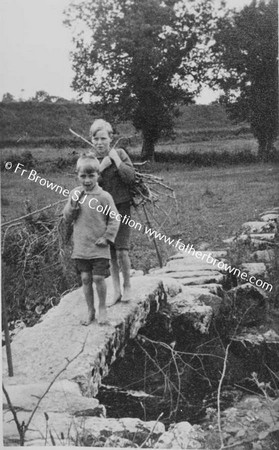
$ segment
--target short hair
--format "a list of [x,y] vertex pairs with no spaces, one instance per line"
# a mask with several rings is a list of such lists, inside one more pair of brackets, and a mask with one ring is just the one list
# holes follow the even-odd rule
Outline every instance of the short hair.
[[96,135],[97,132],[103,130],[107,131],[109,135],[113,134],[113,130],[111,124],[102,119],[96,119],[91,126],[90,129],[89,133],[90,137],[91,138]]
[[90,168],[94,171],[100,172],[100,164],[98,160],[93,153],[83,153],[78,159],[76,164],[76,168],[77,172],[79,171],[82,166],[87,166],[88,170]]

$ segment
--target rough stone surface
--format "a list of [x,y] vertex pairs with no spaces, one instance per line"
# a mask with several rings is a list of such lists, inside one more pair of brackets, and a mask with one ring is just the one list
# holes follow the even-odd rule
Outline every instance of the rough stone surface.
[[[135,336],[138,330],[144,323],[150,309],[150,302],[162,303],[166,302],[166,294],[162,283],[168,285],[168,279],[145,277],[132,278],[133,300],[127,304],[117,304],[108,309],[109,325],[100,326],[95,322],[86,327],[80,325],[80,321],[86,313],[86,305],[80,288],[62,298],[58,306],[54,307],[44,316],[42,321],[31,328],[25,328],[15,337],[12,343],[12,351],[14,363],[14,378],[7,378],[7,364],[5,351],[3,354],[3,375],[5,384],[29,384],[33,382],[50,381],[65,366],[66,358],[71,358],[77,354],[85,343],[84,350],[68,367],[61,375],[60,379],[74,380],[82,384],[83,394],[90,396],[95,395],[101,379],[100,371],[104,377],[108,372],[108,368],[126,341],[128,335]],[[169,282],[173,287],[172,278]]]
[[275,224],[271,222],[265,221],[251,221],[249,222],[245,222],[242,226],[242,230],[247,233],[268,233],[274,230],[275,228]]
[[243,263],[241,266],[241,270],[245,272],[250,276],[263,277],[265,277],[267,273],[265,264],[261,262],[257,263]]
[[[203,424],[205,431],[205,440],[207,444],[205,448],[209,449],[214,448],[219,448],[222,446],[210,445],[219,442],[219,425],[222,428],[224,439],[223,448],[245,450],[251,449],[258,450],[265,450],[278,449],[279,438],[278,437],[278,422],[279,400],[268,397],[251,395],[243,398],[239,401],[237,401],[230,407],[221,412],[220,422],[218,427],[218,420],[217,415],[213,416],[209,414]],[[237,441],[242,443],[236,446]]]
[[[44,397],[39,406],[39,411],[51,411],[56,413],[65,412],[76,415],[86,411],[89,415],[89,411],[91,411],[91,415],[98,411],[99,403],[98,399],[83,397],[77,384],[77,383],[66,380],[61,380],[53,384],[45,397]],[[49,383],[36,383],[25,385],[7,385],[5,386],[12,403],[15,408],[18,408],[23,411],[32,411],[49,386]],[[8,409],[8,407],[5,396],[3,398],[3,405],[4,409]],[[104,415],[106,411],[103,409]]]
[[[227,254],[227,250],[213,250],[211,251],[207,249],[206,252],[201,252],[204,253],[207,255],[210,254],[212,257],[217,259],[226,258]],[[198,260],[200,260],[199,259],[191,254],[187,253],[182,251],[183,252],[178,252],[168,258],[168,261],[179,259],[192,258]],[[201,251],[201,249],[197,249],[197,251]]]
[[139,270],[131,269],[130,274],[131,277],[143,276],[144,274],[145,273],[141,270]]
[[157,440],[165,431],[165,426],[161,422],[151,421],[145,422],[135,418],[106,419],[91,417],[89,417],[84,419],[84,426],[94,437],[103,436],[110,437],[112,434],[118,436],[128,439],[140,445],[145,441],[149,434],[152,439]]
[[184,450],[192,449],[196,449],[203,448],[201,441],[201,433],[197,431],[197,429],[188,422],[180,422],[170,427],[161,437],[160,437],[154,448],[175,449],[186,449]]
[[195,292],[191,289],[183,288],[183,291],[174,298],[167,300],[171,308],[171,316],[174,321],[178,316],[183,321],[191,324],[195,330],[199,331],[203,334],[208,333],[213,317],[217,315],[219,311],[222,300],[221,298],[215,295],[208,293]]
[[247,345],[248,342],[252,344],[253,346],[257,345],[261,345],[262,343],[279,345],[279,335],[272,329],[270,329],[264,332],[260,332],[258,329],[255,328],[251,329],[246,329],[240,334],[239,334],[233,338],[233,341],[243,342],[243,345]]
[[219,273],[213,273],[209,272],[208,275],[200,276],[196,277],[180,278],[181,283],[184,285],[190,285],[188,286],[195,285],[202,285],[211,283],[218,284],[223,283],[224,279],[224,275],[223,275]]
[[268,250],[257,250],[256,252],[252,253],[251,258],[252,258],[256,261],[264,262],[265,263],[271,263],[274,261],[275,255],[274,250],[270,249]]
[[261,216],[261,220],[266,221],[266,222],[271,221],[278,222],[279,220],[279,213],[275,211],[269,211],[271,212],[267,212],[262,215]]
[[227,292],[226,297],[226,304],[229,309],[233,319],[239,324],[243,326],[248,326],[253,325],[260,324],[264,321],[265,317],[266,310],[267,304],[267,295],[261,290],[254,286],[249,283],[245,283],[234,288]]
[[212,266],[214,265],[199,260],[197,259],[189,258],[185,258],[183,259],[173,260],[168,262],[164,269],[169,272],[178,271],[207,271],[218,270],[217,266]]
[[252,241],[259,241],[274,242],[275,237],[275,233],[252,233],[249,235]]
[[104,444],[104,447],[117,448],[138,448],[139,446],[131,441],[125,438],[113,435],[107,439]]
[[214,276],[218,276],[221,274],[217,271],[211,270],[186,270],[182,268],[179,268],[181,269],[177,271],[174,269],[159,269],[158,271],[154,271],[152,274],[153,276],[162,275],[166,274],[167,275],[176,279],[187,278],[209,277],[211,278]]
[[[54,437],[56,446],[70,446],[82,443],[85,446],[94,446],[94,444],[104,442],[113,435],[130,440],[137,443],[137,445],[141,445],[149,435],[155,442],[165,432],[165,428],[162,423],[153,421],[145,422],[135,418],[111,419],[107,419],[95,417],[74,417],[59,413],[47,413],[48,420],[46,420],[45,414],[39,412],[34,415],[29,429],[26,434],[27,445],[33,445],[46,441],[46,445],[52,445],[49,430]],[[18,443],[18,433],[10,411],[7,411],[4,417],[4,445],[10,445]],[[26,424],[30,415],[25,412],[18,411],[18,416],[20,423],[24,420]],[[46,433],[46,424],[48,424],[48,430]]]
[[208,283],[210,284],[194,285],[187,286],[187,290],[188,288],[190,293],[193,289],[193,291],[196,292],[203,294],[206,292],[217,295],[218,296],[223,298],[224,294],[224,292],[223,288],[221,284],[213,283]]

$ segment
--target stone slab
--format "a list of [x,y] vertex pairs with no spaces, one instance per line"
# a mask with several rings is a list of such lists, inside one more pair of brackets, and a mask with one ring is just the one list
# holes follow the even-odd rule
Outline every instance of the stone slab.
[[[48,392],[40,403],[38,411],[43,411],[59,413],[62,412],[67,412],[70,414],[80,414],[84,411],[90,411],[93,416],[93,410],[99,406],[99,401],[94,398],[83,397],[77,383],[67,380],[61,380],[53,384]],[[5,385],[7,392],[14,407],[23,411],[33,411],[38,402],[38,399],[41,398],[49,386],[49,383],[36,383],[25,385]],[[3,396],[3,408],[8,409],[7,401],[5,396]]]
[[260,262],[256,262],[254,263],[245,263],[241,264],[241,270],[245,272],[250,276],[264,277],[266,274],[266,267],[264,263]]
[[186,259],[180,260],[175,260],[169,261],[165,267],[163,268],[167,271],[165,272],[174,271],[182,271],[184,270],[195,271],[201,270],[206,271],[210,271],[215,270],[219,271],[218,266],[214,264],[200,261],[196,259],[195,260],[191,260],[184,258]]
[[207,271],[205,270],[187,270],[180,268],[181,270],[176,271],[175,269],[168,269],[164,270],[164,268],[155,271],[150,275],[154,276],[161,275],[166,275],[175,279],[193,278],[206,277],[210,277],[219,276],[220,272],[212,270]]
[[268,233],[275,229],[275,225],[271,222],[265,221],[261,220],[263,221],[255,221],[245,222],[241,227],[244,232],[253,233]]
[[222,284],[224,280],[224,275],[220,274],[221,273],[215,274],[210,272],[206,275],[197,277],[194,277],[180,278],[180,282],[185,286],[186,285],[192,286],[190,285],[201,285],[213,283],[214,284]]
[[[86,305],[81,289],[74,291],[63,297],[58,305],[50,310],[43,316],[42,321],[31,328],[26,328],[19,332],[11,344],[15,377],[7,377],[7,368],[6,353],[3,351],[3,378],[5,384],[23,384],[38,383],[44,381],[51,381],[54,377],[65,365],[67,358],[72,359],[84,347],[83,351],[68,367],[61,375],[59,379],[75,380],[80,383],[85,395],[94,396],[102,377],[107,374],[109,365],[114,360],[126,341],[128,336],[134,337],[140,327],[144,324],[150,308],[150,301],[163,302],[166,296],[164,288],[170,286],[174,293],[179,291],[179,284],[174,285],[173,280],[166,277],[154,278],[144,276],[132,278],[132,291],[133,297],[130,303],[119,303],[108,309],[109,325],[101,326],[94,322],[87,327],[80,325],[80,321],[86,313]],[[108,299],[112,298],[112,288],[110,284]]]
[[201,431],[196,427],[187,422],[179,422],[179,423],[171,425],[169,429],[163,434],[161,436],[158,441],[155,445],[154,449],[185,449],[183,450],[191,449],[195,449],[204,448],[202,444],[203,440],[203,436]]
[[[212,257],[217,259],[226,258],[228,253],[227,250],[212,250],[212,251],[207,249],[205,252],[201,250],[197,249],[195,249],[196,252],[199,251],[202,253],[205,253],[206,255],[210,254]],[[194,258],[198,260],[198,258],[189,253],[181,251],[182,252],[178,252],[168,258],[168,261],[180,259],[190,258]]]
[[190,293],[192,290],[201,293],[199,294],[203,294],[206,292],[217,295],[218,296],[222,298],[223,298],[224,294],[224,292],[223,288],[221,284],[213,283],[209,284],[197,285],[183,286],[183,289],[188,289]]
[[[48,446],[53,445],[50,438],[49,429],[53,436],[56,446],[82,446],[94,438],[92,445],[103,437],[107,438],[113,435],[122,436],[131,440],[136,440],[140,445],[149,436],[156,440],[165,432],[165,427],[161,422],[151,421],[145,422],[135,418],[124,418],[120,419],[91,417],[74,417],[59,413],[47,413],[49,419],[46,420],[45,414],[39,412],[34,415],[29,429],[26,434],[27,446],[45,442]],[[3,428],[5,439],[5,445],[11,445],[18,441],[18,433],[10,411],[7,411],[4,417],[4,424]],[[23,412],[18,412],[19,421],[27,423],[30,414]],[[84,440],[82,445],[82,438]]]
[[275,253],[274,250],[270,249],[266,250],[258,250],[253,253],[252,252],[251,258],[252,258],[256,261],[267,263],[271,263],[273,262],[275,257]]

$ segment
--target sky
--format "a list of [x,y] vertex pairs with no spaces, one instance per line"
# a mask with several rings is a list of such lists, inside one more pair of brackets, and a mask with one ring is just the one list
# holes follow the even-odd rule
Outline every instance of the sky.
[[[73,50],[70,31],[63,24],[63,11],[71,0],[0,0],[0,58],[1,62],[0,77],[0,101],[4,93],[10,92],[16,99],[20,98],[27,99],[34,95],[37,90],[44,90],[50,94],[60,96],[68,99],[75,98],[76,94],[70,86],[74,76],[70,60],[70,51]],[[198,103],[209,103],[216,98],[217,94],[206,88],[197,100]],[[252,0],[226,0],[229,7],[241,8]]]

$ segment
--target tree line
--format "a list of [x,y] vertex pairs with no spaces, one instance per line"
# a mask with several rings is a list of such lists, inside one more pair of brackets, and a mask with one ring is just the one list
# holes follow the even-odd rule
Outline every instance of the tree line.
[[219,101],[226,105],[231,118],[237,121],[248,121],[259,144],[259,157],[267,161],[272,155],[274,143],[278,133],[278,10],[277,0],[261,1],[254,0],[239,11],[226,9],[224,1],[221,9],[217,10],[212,0],[86,0],[70,4],[66,12],[65,24],[73,30],[74,50],[71,55],[75,75],[72,86],[79,95],[91,94],[93,103],[108,121],[116,123],[120,120],[131,120],[137,130],[141,130],[143,138],[142,159],[153,159],[156,143],[161,136],[173,133],[174,118],[179,114],[179,106],[192,103],[204,84],[223,91]]

